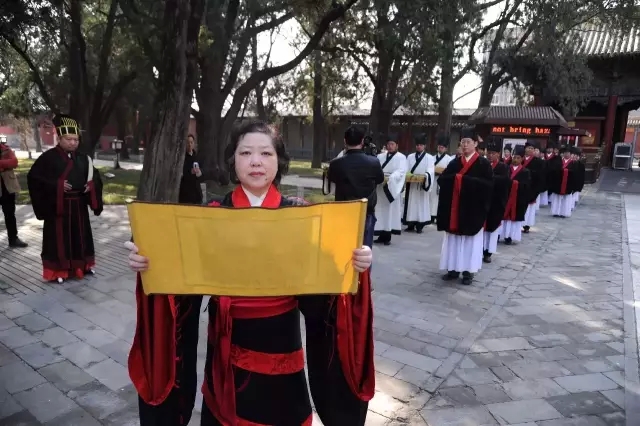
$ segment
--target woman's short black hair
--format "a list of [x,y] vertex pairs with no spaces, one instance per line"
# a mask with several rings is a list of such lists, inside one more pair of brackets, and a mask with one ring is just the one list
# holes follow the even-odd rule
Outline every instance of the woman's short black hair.
[[246,135],[252,133],[261,133],[270,137],[277,155],[278,163],[278,169],[273,183],[278,186],[282,178],[288,173],[290,161],[290,157],[286,150],[284,143],[277,128],[273,125],[261,120],[252,120],[242,123],[232,131],[230,142],[225,149],[225,156],[229,169],[231,181],[236,184],[240,183],[235,172],[235,152],[240,140]]

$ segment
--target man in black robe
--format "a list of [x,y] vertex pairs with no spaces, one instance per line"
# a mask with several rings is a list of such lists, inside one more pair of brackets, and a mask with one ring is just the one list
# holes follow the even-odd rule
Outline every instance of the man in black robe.
[[494,186],[492,195],[491,204],[484,227],[483,263],[491,263],[491,255],[496,252],[497,241],[499,237],[503,218],[507,202],[511,181],[509,175],[509,166],[501,161],[502,139],[495,136],[490,136],[487,140],[486,145],[486,149],[491,166],[493,170],[493,178]]
[[56,281],[60,283],[71,277],[81,278],[87,273],[93,274],[95,263],[94,245],[89,214],[89,209],[99,216],[103,209],[102,184],[99,173],[94,167],[91,157],[78,153],[80,130],[77,122],[69,116],[59,115],[54,117],[53,121],[58,137],[58,145],[42,154],[34,163],[27,176],[28,187],[33,209],[37,219],[44,221],[42,250],[43,278],[47,281]]
[[179,203],[200,205],[203,201],[202,196],[202,192],[200,184],[200,180],[202,173],[195,148],[195,139],[193,135],[189,134],[187,140],[185,159],[183,165],[183,171],[179,191]]
[[472,126],[461,129],[461,155],[451,161],[438,180],[440,189],[437,221],[438,231],[445,231],[439,269],[448,271],[442,278],[446,281],[456,280],[462,271],[462,283],[469,286],[473,280],[473,274],[479,271],[482,265],[483,249],[483,228],[491,203],[493,184],[493,172],[489,161],[476,152],[478,141],[477,133]]
[[534,141],[527,141],[525,144],[525,151],[522,165],[529,170],[531,177],[531,183],[529,191],[530,196],[528,202],[529,206],[526,215],[525,222],[523,228],[523,233],[529,233],[530,227],[534,225],[537,208],[538,197],[542,191],[544,179],[544,164],[543,160],[535,156],[535,151],[537,148],[537,143]]
[[573,194],[575,191],[577,179],[576,177],[579,173],[576,163],[571,158],[570,147],[564,146],[558,150],[562,156],[560,160],[548,163],[548,176],[551,210],[551,214],[555,217],[570,217],[573,204]]
[[522,225],[527,211],[531,206],[529,202],[531,198],[531,175],[529,170],[524,167],[523,162],[525,150],[521,145],[517,145],[513,151],[511,164],[509,167],[509,176],[511,180],[510,188],[503,220],[503,235],[505,244],[510,245],[514,240],[521,241]]

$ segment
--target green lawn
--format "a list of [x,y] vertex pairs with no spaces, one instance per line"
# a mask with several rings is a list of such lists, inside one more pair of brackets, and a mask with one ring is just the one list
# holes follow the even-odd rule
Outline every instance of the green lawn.
[[297,175],[307,177],[322,177],[322,169],[320,168],[315,169],[311,167],[311,161],[307,161],[291,160],[289,170],[289,175]]
[[[125,204],[127,199],[135,199],[139,182],[141,172],[137,170],[114,169],[109,167],[98,167],[103,181],[103,195],[104,203],[108,205],[114,205]],[[27,184],[27,174],[32,165],[35,160],[20,159],[16,172],[21,187],[21,191],[18,195],[17,200],[17,204],[30,204],[30,199]],[[289,174],[293,175],[308,176],[322,176],[322,169],[311,169],[310,162],[296,161],[292,161]],[[333,201],[333,196],[324,196],[320,189],[304,188],[304,198],[311,203],[316,203],[329,201]],[[297,196],[297,186],[282,185],[281,190],[284,195],[291,196]],[[223,195],[233,189],[232,185],[227,187],[216,187],[209,190],[210,194]],[[116,176],[114,178],[108,179],[103,175],[110,172]]]
[[[124,204],[127,199],[131,199],[136,197],[140,175],[140,171],[119,169],[115,170],[109,167],[97,167],[101,174],[103,182],[103,199],[105,204],[112,205]],[[21,191],[17,198],[17,204],[30,204],[30,200],[27,183],[27,174],[32,165],[35,160],[21,159],[16,170],[21,187]],[[110,180],[104,177],[104,173],[111,173],[116,176]]]

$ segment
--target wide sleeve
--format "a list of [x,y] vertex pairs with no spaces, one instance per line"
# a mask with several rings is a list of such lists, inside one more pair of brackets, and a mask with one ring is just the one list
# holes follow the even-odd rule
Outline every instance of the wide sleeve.
[[92,180],[87,183],[88,190],[87,194],[89,206],[96,216],[99,216],[103,210],[103,185],[100,173],[97,168],[93,167],[93,173]]
[[37,219],[42,220],[55,215],[57,211],[57,198],[58,186],[56,176],[54,176],[50,169],[47,156],[43,155],[36,160],[27,174],[27,181],[28,189],[33,209]]
[[425,180],[423,184],[423,190],[430,193],[433,189],[435,180],[435,168],[434,161],[433,157],[426,153],[426,158],[423,160],[427,161],[425,173]]

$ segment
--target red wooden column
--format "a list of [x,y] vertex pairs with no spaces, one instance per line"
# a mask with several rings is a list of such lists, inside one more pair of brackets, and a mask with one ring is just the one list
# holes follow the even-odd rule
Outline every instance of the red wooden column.
[[606,166],[611,164],[613,145],[613,136],[615,121],[618,99],[618,95],[610,95],[608,102],[607,113],[605,123],[604,136],[604,140],[605,148],[603,154]]

